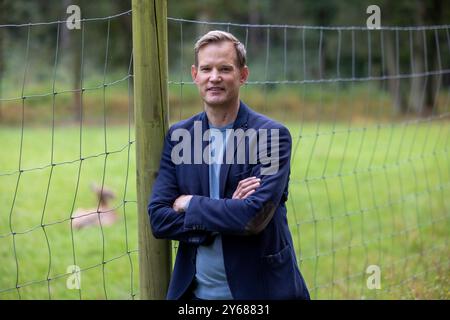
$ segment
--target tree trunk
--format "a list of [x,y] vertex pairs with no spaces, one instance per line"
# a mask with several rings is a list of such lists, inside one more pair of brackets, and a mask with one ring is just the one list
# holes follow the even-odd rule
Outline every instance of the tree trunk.
[[[196,19],[200,21],[211,21],[211,18],[214,14],[214,9],[209,6],[208,3],[209,0],[197,0],[196,2],[198,10],[197,13]],[[202,24],[200,23],[196,25],[196,39],[199,39],[198,38],[206,33],[211,30],[212,26],[206,25],[208,24]]]
[[[430,116],[435,111],[438,94],[442,79],[442,75],[438,74],[412,79],[411,90],[419,89],[422,94],[420,99],[414,98],[412,101],[414,108],[418,114],[424,117]],[[436,39],[434,30],[417,32],[417,45],[416,56],[414,60],[415,72],[422,72],[439,71],[436,41],[439,41],[439,32],[438,39]],[[442,2],[438,0],[433,0],[428,2],[417,1],[418,9],[416,19],[418,25],[438,25],[442,23],[442,13],[443,11]],[[412,93],[412,95],[417,95],[417,93]]]
[[[323,30],[322,32],[321,53],[320,53],[318,70],[318,74],[317,79],[322,79],[326,77],[325,72],[326,69],[327,45],[324,35],[326,34]],[[330,19],[329,14],[329,13],[326,8],[321,8],[318,13],[318,22],[320,26],[323,26],[328,24]]]
[[[249,44],[246,46],[251,48],[254,52],[258,52],[261,50],[261,46],[265,40],[262,33],[262,28],[249,28],[249,40],[248,38]],[[254,25],[258,25],[261,23],[260,10],[261,10],[259,5],[258,0],[249,0],[248,9],[249,10],[248,14],[249,24]]]
[[[82,30],[74,29],[69,31],[69,37],[71,49],[73,53],[73,87],[75,90],[73,94],[72,110],[73,114],[73,119],[75,122],[79,122],[82,120],[80,111],[82,102],[82,78],[81,80],[82,75],[81,68],[84,66],[81,66],[81,49],[82,45],[81,40],[81,34]],[[82,5],[81,0],[65,0],[69,5],[74,4],[79,6],[81,10],[81,20],[83,17],[82,12]],[[85,28],[82,22],[81,24],[81,28]]]
[[391,32],[387,31],[385,39],[386,57],[386,62],[387,74],[390,78],[388,80],[388,89],[392,97],[393,101],[393,106],[395,114],[402,114],[406,113],[407,109],[405,103],[406,97],[403,96],[400,85],[401,85],[400,78],[398,78],[399,68],[397,65],[398,57],[399,53],[398,53],[394,43],[395,33],[393,36]]
[[[419,113],[422,109],[423,104],[424,100],[424,89],[425,81],[427,81],[426,77],[420,76],[413,76],[410,80],[411,85],[410,90],[409,105],[413,108],[411,108],[415,113]],[[424,73],[424,59],[423,40],[421,31],[414,31],[414,35],[411,40],[414,41],[413,50],[413,55],[412,68],[411,73],[413,74]]]
[[[60,52],[68,53],[71,68],[73,77],[72,78],[73,95],[70,107],[71,119],[76,122],[80,122],[81,118],[80,110],[81,104],[81,30],[73,29],[72,30],[68,29],[66,23],[60,23]],[[73,4],[79,6],[81,10],[81,19],[83,16],[83,10],[80,0],[63,0],[61,4],[63,12],[66,13],[67,7]],[[81,28],[83,28],[83,24],[81,24]],[[66,18],[69,16],[67,13]]]

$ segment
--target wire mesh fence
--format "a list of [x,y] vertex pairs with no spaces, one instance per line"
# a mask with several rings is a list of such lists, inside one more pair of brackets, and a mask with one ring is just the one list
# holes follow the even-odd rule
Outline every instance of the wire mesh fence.
[[169,65],[171,72],[169,88],[171,94],[170,115],[174,122],[201,111],[202,107],[189,73],[193,58],[193,45],[198,37],[210,30],[218,29],[233,32],[247,47],[250,78],[241,92],[241,99],[251,107],[282,122],[289,128],[293,137],[293,146],[288,215],[300,267],[314,299],[448,298],[448,272],[449,164],[449,91],[448,84],[450,43],[449,26],[423,27],[385,27],[378,30],[369,30],[363,27],[333,27],[286,25],[257,25],[214,22],[169,18],[169,35],[180,40],[171,42]]
[[[130,11],[113,16],[81,20],[81,29],[67,32],[66,21],[0,26],[1,37],[10,51],[3,52],[6,68],[2,75],[2,125],[0,129],[2,138],[0,240],[1,263],[0,272],[0,295],[2,299],[134,299],[137,294],[137,269],[136,204],[133,137],[132,55],[130,42],[126,56],[113,71],[109,68],[110,60],[116,59],[110,35],[122,18],[131,20]],[[123,109],[119,111],[124,121],[118,122],[112,111],[117,99],[122,99]],[[47,48],[40,43],[42,34],[52,34],[53,41]],[[103,30],[103,39],[93,39],[93,30]],[[93,66],[92,57],[101,62]]]
[[[236,24],[168,18],[169,40],[169,115],[172,123],[202,111],[202,104],[189,72],[193,59],[193,45],[198,36],[211,29],[227,30],[236,35],[247,47],[250,80],[241,90],[241,98],[252,108],[282,122],[290,129],[293,140],[288,216],[299,264],[314,299],[448,298],[449,279],[448,238],[450,167],[449,155],[450,79],[450,26],[420,27],[387,27],[375,30],[359,27],[338,27]],[[34,24],[0,25],[0,32],[10,50],[0,85],[2,154],[0,165],[0,298],[99,299],[138,299],[137,232],[131,42],[125,58],[116,57],[110,35],[122,19],[132,19],[128,11],[114,16],[81,20],[81,29],[67,34],[64,21]],[[39,51],[40,33],[54,34],[51,51]],[[103,29],[104,39],[93,38],[89,31]],[[380,283],[372,282],[378,271]],[[74,76],[73,82],[67,81],[67,73]],[[112,60],[116,61],[114,70],[109,66]]]

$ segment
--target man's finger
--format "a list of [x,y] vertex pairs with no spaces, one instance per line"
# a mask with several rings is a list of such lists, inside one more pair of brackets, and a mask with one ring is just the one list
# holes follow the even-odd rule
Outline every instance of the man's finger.
[[245,187],[240,189],[240,193],[243,194],[245,194],[251,190],[255,189],[260,186],[260,182],[258,181],[257,181],[250,184]]
[[240,181],[239,185],[238,183],[238,188],[244,188],[252,184],[256,181],[260,182],[261,181],[260,179],[255,177],[251,177]]
[[238,186],[238,187],[234,193],[232,198],[236,198],[240,199],[244,198],[248,196],[248,192],[254,190],[260,186],[260,181],[259,179],[257,180],[247,181],[245,184],[244,183],[245,187],[241,186]]
[[261,179],[254,176],[246,178],[240,181],[239,182],[237,187],[232,197],[234,199],[242,199],[242,197],[246,197],[248,192],[249,191],[258,187],[259,187]]
[[257,179],[256,176],[251,176],[253,177],[249,177],[241,180],[240,179],[239,184],[241,184],[251,180]]
[[241,199],[245,199],[246,198],[256,191],[255,189],[251,190],[247,193],[248,194],[243,195]]

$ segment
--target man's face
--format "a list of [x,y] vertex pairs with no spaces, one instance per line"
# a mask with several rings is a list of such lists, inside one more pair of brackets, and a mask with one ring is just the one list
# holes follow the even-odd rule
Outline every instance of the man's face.
[[239,99],[239,90],[241,85],[244,84],[248,77],[248,69],[246,66],[240,69],[237,65],[237,54],[233,43],[228,41],[221,41],[223,42],[211,43],[201,48],[198,53],[198,67],[193,65],[191,69],[192,77],[198,88],[201,96],[205,104],[210,107],[220,106],[229,107],[238,103]]

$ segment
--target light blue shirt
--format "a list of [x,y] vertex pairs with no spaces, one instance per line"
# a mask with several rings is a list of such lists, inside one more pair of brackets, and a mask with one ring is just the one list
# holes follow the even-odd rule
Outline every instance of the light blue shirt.
[[[196,276],[197,286],[194,293],[198,298],[208,300],[229,300],[233,299],[228,283],[224,263],[222,243],[222,237],[218,233],[211,244],[207,246],[200,245],[197,250],[196,261]],[[210,124],[210,155],[209,176],[210,198],[219,200],[220,172],[220,168],[223,161],[223,155],[230,132],[226,132],[226,129],[231,129],[233,126],[233,122],[223,127],[218,128],[214,127]]]

